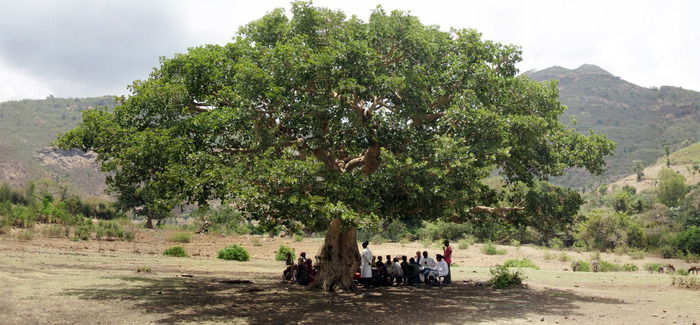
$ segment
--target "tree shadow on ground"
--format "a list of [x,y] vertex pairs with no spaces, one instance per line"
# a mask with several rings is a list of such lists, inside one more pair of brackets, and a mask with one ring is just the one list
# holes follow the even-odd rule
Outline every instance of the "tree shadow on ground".
[[448,286],[400,286],[371,288],[357,293],[326,293],[306,291],[303,287],[268,277],[259,278],[253,283],[237,283],[229,279],[209,277],[181,277],[163,278],[152,276],[119,278],[126,282],[119,286],[91,289],[71,289],[65,294],[77,296],[82,299],[112,301],[131,301],[145,313],[162,315],[161,323],[213,321],[259,323],[335,323],[371,323],[388,316],[396,324],[435,323],[455,324],[487,322],[507,322],[546,315],[575,317],[582,314],[578,303],[625,304],[621,300],[582,295],[563,290],[534,290],[526,288],[517,288],[498,290],[475,283],[454,283]]

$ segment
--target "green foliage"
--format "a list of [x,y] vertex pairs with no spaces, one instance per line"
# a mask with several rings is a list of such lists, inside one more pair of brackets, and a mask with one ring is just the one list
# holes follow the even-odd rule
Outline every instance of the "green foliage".
[[635,272],[639,270],[639,269],[635,264],[631,263],[626,263],[622,266],[622,270],[626,272]]
[[677,248],[687,254],[700,254],[700,227],[695,226],[691,226],[679,234],[676,240],[677,244]]
[[178,243],[189,243],[191,240],[191,234],[187,233],[180,232],[176,233],[172,233],[167,236],[166,240],[171,242]]
[[167,248],[163,253],[163,255],[167,256],[178,257],[189,257],[189,256],[185,251],[184,247],[180,246],[172,246],[174,247]]
[[223,249],[218,252],[217,258],[226,260],[247,261],[250,259],[250,255],[248,251],[244,248],[235,244],[227,246]]
[[510,272],[508,268],[504,265],[497,265],[489,270],[492,277],[489,282],[497,289],[503,289],[515,286],[521,285],[522,283],[527,277],[523,275],[521,269],[514,272]]
[[294,241],[297,242],[302,242],[303,240],[303,236],[296,234],[294,236]]
[[658,263],[646,263],[644,266],[645,270],[646,270],[651,273],[653,273],[658,272],[660,266],[662,266],[662,264]]
[[557,256],[557,260],[563,262],[567,262],[571,260],[571,257],[565,252],[560,252]]
[[463,238],[473,233],[473,229],[471,225],[467,223],[458,224],[451,222],[446,222],[441,220],[434,223],[424,222],[421,231],[420,237],[433,241],[442,241],[446,239],[453,241]]
[[684,276],[688,276],[689,274],[689,272],[685,269],[679,269],[681,268],[677,269],[674,273],[676,275]]
[[[565,172],[566,167],[579,167],[596,174],[603,172],[603,157],[612,153],[615,145],[603,135],[580,135],[557,120],[566,107],[558,102],[557,82],[538,82],[519,76],[516,65],[521,59],[520,48],[483,40],[477,31],[466,29],[447,32],[421,24],[417,17],[397,11],[390,14],[377,7],[366,22],[304,2],[294,2],[289,16],[277,9],[241,28],[231,44],[193,47],[186,53],[163,59],[146,80],[137,80],[130,87],[131,95],[119,99],[115,109],[99,109],[83,112],[83,123],[57,140],[61,148],[95,149],[104,172],[109,172],[108,187],[117,195],[122,208],[155,217],[177,205],[219,199],[245,207],[245,214],[259,221],[260,231],[274,233],[279,225],[291,227],[297,221],[315,231],[328,227],[330,219],[341,219],[344,225],[376,226],[388,218],[411,221],[464,218],[486,227],[501,219],[494,216],[471,216],[467,211],[476,206],[498,204],[498,196],[482,182],[497,169],[509,185],[520,181],[528,185]],[[556,228],[574,218],[568,203],[565,209],[556,213]],[[550,229],[548,223],[522,213],[517,225],[535,224]],[[562,194],[575,204],[574,193],[552,190],[552,197]]]
[[506,255],[507,251],[504,249],[499,249],[492,243],[488,242],[483,244],[481,248],[481,252],[487,255]]
[[601,261],[599,262],[598,271],[601,272],[615,272],[623,270],[622,266],[618,265],[619,264],[612,263],[605,261]]
[[74,233],[75,237],[86,241],[90,239],[90,236],[94,228],[93,228],[92,224],[88,224],[90,225],[82,225],[75,228]]
[[617,246],[644,247],[645,241],[643,229],[639,222],[622,212],[612,212],[601,210],[595,210],[586,215],[586,220],[578,224],[574,237],[578,240],[584,242],[589,249],[596,249],[600,250],[613,249]]
[[665,259],[670,259],[675,257],[679,255],[679,251],[678,248],[669,244],[667,244],[660,247],[660,252],[661,256]]
[[658,174],[658,197],[660,202],[670,207],[674,207],[678,205],[680,201],[688,192],[688,187],[685,183],[685,177],[677,173],[670,169],[661,169]]
[[563,242],[560,238],[556,237],[549,240],[549,247],[555,250],[560,250],[564,247],[564,243]]
[[275,260],[280,261],[285,261],[288,252],[291,253],[292,260],[295,261],[296,257],[294,249],[291,248],[285,245],[280,245],[275,257]]
[[579,264],[578,272],[591,272],[591,267],[590,263],[586,262],[582,260],[575,260],[571,262],[571,267],[573,271],[574,268],[576,263],[578,262]]
[[682,287],[690,289],[699,290],[700,288],[700,282],[697,277],[691,276],[681,276],[673,275],[672,278],[672,285],[675,286]]
[[540,269],[536,264],[529,259],[528,258],[525,258],[521,259],[510,259],[505,261],[503,265],[504,267],[513,268],[530,268],[538,270]]

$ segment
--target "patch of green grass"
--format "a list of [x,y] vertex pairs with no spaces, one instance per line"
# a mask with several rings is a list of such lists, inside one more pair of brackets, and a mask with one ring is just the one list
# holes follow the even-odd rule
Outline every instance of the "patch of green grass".
[[528,258],[524,258],[522,259],[510,259],[505,261],[503,265],[506,267],[529,268],[536,269],[534,270],[539,270],[540,268],[533,262],[529,259]]
[[189,257],[189,255],[185,252],[184,247],[180,246],[174,246],[167,249],[163,252],[163,255],[167,256],[180,257]]
[[506,255],[507,251],[504,249],[499,249],[492,243],[485,243],[481,248],[481,252],[487,255]]
[[663,265],[659,263],[648,263],[644,265],[644,269],[651,273],[658,272],[659,267]]
[[167,240],[171,242],[180,243],[190,243],[191,239],[191,235],[189,233],[179,232],[177,233],[173,233],[167,236]]

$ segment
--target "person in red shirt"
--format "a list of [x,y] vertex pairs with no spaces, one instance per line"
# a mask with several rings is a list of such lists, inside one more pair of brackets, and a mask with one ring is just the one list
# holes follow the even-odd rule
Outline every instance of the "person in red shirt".
[[451,272],[450,267],[452,263],[451,254],[452,256],[452,249],[450,245],[448,240],[446,238],[443,243],[444,245],[443,250],[444,248],[444,253],[443,255],[444,259],[448,266],[448,274],[445,278],[443,283],[451,283]]

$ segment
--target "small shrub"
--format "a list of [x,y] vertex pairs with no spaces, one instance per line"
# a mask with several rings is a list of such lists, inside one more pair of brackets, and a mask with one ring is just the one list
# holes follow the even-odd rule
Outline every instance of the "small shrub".
[[457,268],[461,267],[460,265],[456,263],[453,263],[449,266],[452,268]]
[[263,241],[258,238],[253,238],[252,242],[253,246],[263,246]]
[[659,263],[648,263],[644,265],[645,270],[646,270],[651,273],[658,272],[659,267],[663,265]]
[[621,256],[625,254],[626,254],[627,250],[626,247],[622,246],[616,246],[613,251],[616,255]]
[[485,243],[481,248],[481,252],[487,255],[506,255],[507,251],[504,249],[499,249],[492,243]]
[[546,251],[544,251],[544,259],[547,260],[552,260],[556,258],[556,254],[552,253],[548,250]]
[[549,240],[549,247],[555,250],[560,250],[564,247],[564,243],[563,242],[560,238],[556,237],[558,238],[553,238]]
[[217,258],[227,260],[247,261],[250,259],[250,255],[248,251],[244,248],[240,246],[234,244],[226,247],[218,252]]
[[677,253],[677,249],[674,247],[669,245],[665,245],[661,247],[660,252],[663,258],[665,259],[669,259],[673,258],[678,255]]
[[93,229],[92,225],[87,226],[83,225],[84,226],[79,226],[75,228],[74,234],[76,238],[86,241],[89,240]]
[[521,259],[510,259],[505,261],[503,265],[506,267],[529,268],[535,269],[538,270],[540,269],[536,264],[529,259],[528,258],[525,258]]
[[612,263],[605,261],[600,261],[598,268],[599,273],[600,272],[616,272],[621,270],[622,268],[619,264]]
[[126,231],[124,234],[124,239],[130,242],[134,240],[135,238],[135,232],[133,231]]
[[405,245],[411,243],[411,242],[410,238],[406,237],[404,237],[400,239],[399,242],[401,245]]
[[521,285],[526,278],[522,273],[520,269],[512,273],[509,270],[506,266],[502,265],[497,265],[489,270],[492,276],[491,280],[489,282],[497,289],[502,289],[507,288],[512,286]]
[[571,260],[571,257],[565,252],[561,252],[557,255],[557,259],[562,262],[567,262]]
[[458,241],[458,243],[457,247],[460,249],[468,249],[471,245],[473,242],[471,239],[467,238],[463,238]]
[[137,270],[138,273],[143,272],[147,273],[151,273],[152,271],[150,267],[144,266],[140,266],[142,267],[138,267]]
[[672,285],[674,285],[691,289],[696,289],[696,290],[700,289],[700,282],[696,277],[688,276],[683,276],[673,275],[672,278]]
[[645,252],[642,250],[637,250],[628,252],[629,257],[636,260],[640,259],[644,259],[645,255]]
[[510,245],[514,247],[520,247],[521,244],[519,240],[515,239],[511,239],[510,241]]
[[42,233],[43,233],[44,236],[58,238],[65,237],[64,234],[64,228],[60,225],[54,224],[49,227],[44,229]]
[[280,261],[285,261],[286,259],[287,252],[291,253],[292,260],[295,261],[296,258],[294,249],[291,248],[285,245],[280,245],[275,257],[275,260]]
[[[303,241],[303,237],[301,235],[297,234],[295,234],[294,237],[294,241],[297,242],[301,242]],[[376,238],[379,235],[375,235]],[[373,240],[375,239],[373,236]]]
[[687,253],[685,257],[685,261],[689,263],[696,263],[700,261],[700,255],[691,253]]
[[[591,265],[587,262],[580,260],[578,260],[579,266],[578,270],[576,271],[583,272],[591,272]],[[572,261],[571,265],[572,271],[577,261]]]
[[596,260],[600,261],[601,259],[600,255],[600,251],[599,251],[595,250],[597,251],[591,252],[590,256],[590,260]]
[[634,264],[630,263],[626,263],[622,266],[622,270],[626,272],[634,272],[639,270],[639,268]]
[[163,255],[167,256],[180,257],[189,257],[189,255],[185,252],[184,247],[180,246],[174,246],[167,249],[163,252]]
[[681,268],[675,270],[677,271],[673,272],[677,275],[680,275],[685,276],[689,275],[689,272],[685,269],[679,269]]
[[181,232],[177,232],[179,233],[174,233],[170,234],[167,238],[168,241],[178,243],[190,243],[191,239],[191,235],[187,233]]
[[33,240],[33,231],[29,229],[19,233],[17,237],[20,240],[25,241],[29,241]]

